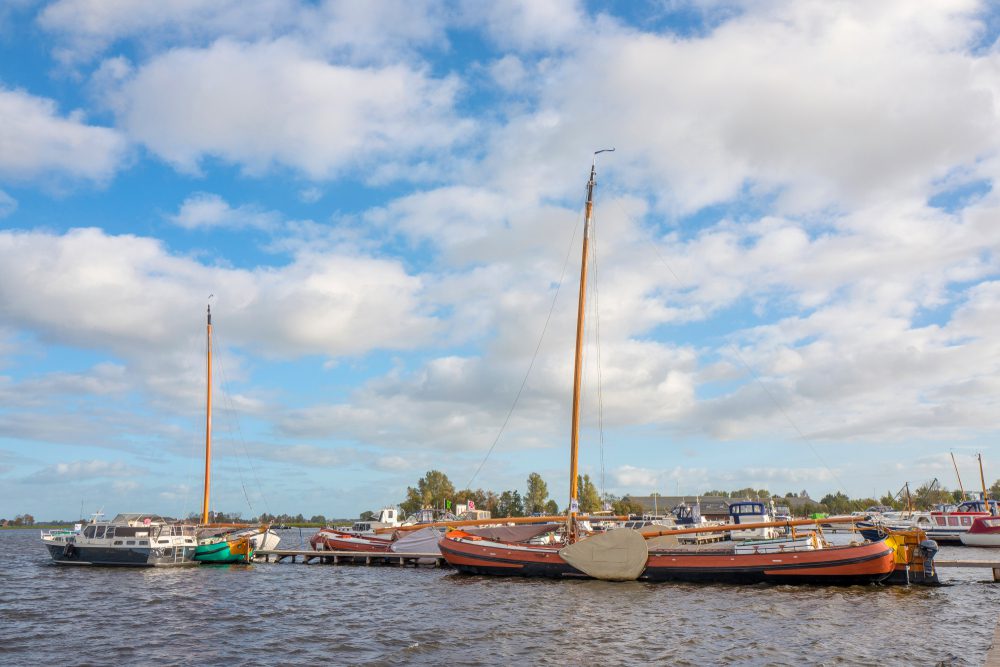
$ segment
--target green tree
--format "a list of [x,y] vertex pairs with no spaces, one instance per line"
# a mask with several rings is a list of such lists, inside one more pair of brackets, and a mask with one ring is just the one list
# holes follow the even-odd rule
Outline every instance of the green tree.
[[834,514],[850,513],[852,505],[850,498],[842,492],[839,491],[834,494],[828,494],[820,500],[820,504],[825,507],[827,512]]
[[505,491],[500,494],[496,510],[495,516],[500,517],[519,517],[524,516],[524,507],[522,499],[518,491]]
[[364,521],[374,521],[379,516],[375,512],[371,511],[363,511],[359,516],[359,520]]
[[538,473],[532,472],[527,479],[527,492],[524,498],[525,512],[528,514],[540,513],[544,511],[546,502],[549,496],[547,485]]
[[436,470],[430,470],[418,482],[416,488],[408,487],[406,500],[398,505],[402,510],[409,514],[425,507],[443,508],[446,500],[452,500],[455,496],[455,490],[453,485],[445,474]]
[[641,515],[645,513],[645,508],[638,502],[628,497],[625,497],[612,503],[612,509],[615,515]]
[[596,487],[591,480],[588,474],[581,476],[578,475],[578,499],[581,513],[585,514],[600,511],[602,507],[600,496]]
[[471,500],[474,504],[476,510],[489,510],[489,506],[487,492],[482,489],[473,490],[471,489],[464,489],[455,493],[455,504],[466,504]]
[[1000,499],[1000,479],[993,483],[989,490],[990,497],[994,499]]
[[560,514],[558,503],[554,499],[550,499],[546,504],[544,508],[545,515],[554,516]]

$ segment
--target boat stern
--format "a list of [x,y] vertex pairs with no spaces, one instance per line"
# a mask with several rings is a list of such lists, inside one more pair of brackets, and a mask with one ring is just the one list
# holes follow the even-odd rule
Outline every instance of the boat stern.
[[940,584],[933,560],[938,551],[938,544],[933,540],[929,539],[924,531],[917,529],[910,530],[891,530],[884,540],[894,551],[894,570],[883,583],[901,585],[925,585],[932,586]]

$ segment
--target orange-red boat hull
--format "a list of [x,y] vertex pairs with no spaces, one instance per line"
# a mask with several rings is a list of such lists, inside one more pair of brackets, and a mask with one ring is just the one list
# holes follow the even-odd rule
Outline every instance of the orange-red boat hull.
[[[882,581],[892,573],[894,568],[893,548],[882,540],[858,545],[836,546],[818,550],[761,554],[738,554],[728,551],[650,551],[646,569],[639,578],[651,581],[688,581],[750,583],[862,584]],[[453,531],[442,537],[439,546],[447,562],[460,571],[477,574],[514,576],[567,577],[586,577],[583,573],[566,563],[559,555],[557,547],[539,547],[477,539],[461,531]]]

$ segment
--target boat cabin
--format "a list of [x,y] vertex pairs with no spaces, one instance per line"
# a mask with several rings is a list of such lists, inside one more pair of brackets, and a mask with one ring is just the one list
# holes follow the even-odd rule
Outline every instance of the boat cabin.
[[700,506],[697,502],[690,506],[685,503],[681,503],[675,507],[671,512],[676,518],[676,524],[682,526],[692,526],[697,524],[705,523],[700,512]]
[[753,523],[771,520],[763,502],[753,501],[742,501],[730,504],[729,511],[731,522],[735,524],[746,523]]

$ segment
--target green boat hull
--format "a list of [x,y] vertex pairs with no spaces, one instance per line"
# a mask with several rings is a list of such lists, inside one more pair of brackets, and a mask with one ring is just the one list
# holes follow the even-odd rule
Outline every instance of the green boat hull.
[[242,554],[233,554],[227,541],[223,540],[218,542],[198,545],[195,550],[194,560],[199,562],[211,564],[245,563],[249,561],[252,557],[252,551],[249,558]]

